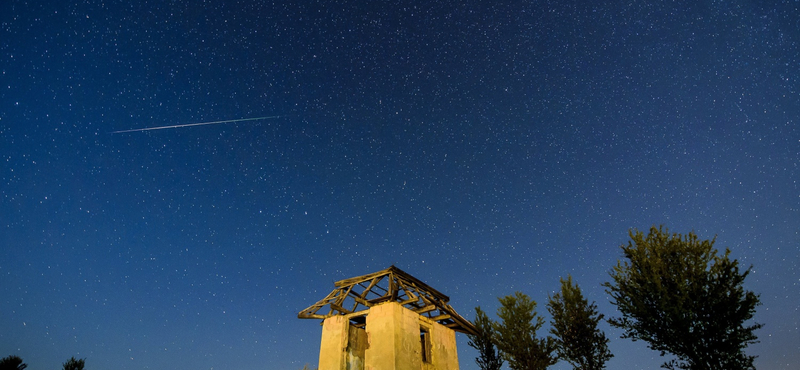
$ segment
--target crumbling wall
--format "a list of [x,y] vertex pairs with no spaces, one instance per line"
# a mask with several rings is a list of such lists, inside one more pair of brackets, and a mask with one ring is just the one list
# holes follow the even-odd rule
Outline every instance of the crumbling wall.
[[365,330],[350,325],[349,320],[343,316],[340,315],[327,318],[323,323],[323,329],[320,348],[319,364],[318,370],[364,370],[364,361],[365,351],[367,344],[367,335]]
[[[458,370],[458,362],[455,335],[454,331],[446,327],[403,307],[398,302],[388,302],[371,307],[366,317],[366,328],[362,329],[351,325],[347,317],[340,315],[330,317],[324,320],[320,350],[319,370]],[[427,333],[429,350],[423,361],[423,341],[421,335],[421,328]]]

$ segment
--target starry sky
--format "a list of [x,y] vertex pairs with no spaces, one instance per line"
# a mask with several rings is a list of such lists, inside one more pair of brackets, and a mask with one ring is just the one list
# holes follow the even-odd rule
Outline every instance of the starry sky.
[[[471,320],[478,305],[495,317],[497,298],[520,290],[539,302],[538,312],[549,320],[544,304],[568,273],[607,317],[619,315],[601,286],[628,239],[628,231],[662,224],[674,232],[696,232],[753,269],[744,286],[762,296],[754,321],[766,324],[749,350],[761,370],[796,369],[800,363],[800,11],[799,1],[639,1],[238,1],[5,1],[0,3],[0,354],[21,356],[32,370],[60,367],[69,357],[86,358],[87,369],[297,369],[316,364],[321,330],[318,320],[298,320],[296,314],[331,292],[335,281],[395,265],[450,296],[453,307]],[[603,323],[614,356],[608,369],[656,369],[665,360],[641,342],[619,339],[621,332]],[[261,117],[268,119],[124,133],[114,131]],[[461,369],[476,370],[475,353],[458,334]],[[552,369],[571,369],[564,361]]]

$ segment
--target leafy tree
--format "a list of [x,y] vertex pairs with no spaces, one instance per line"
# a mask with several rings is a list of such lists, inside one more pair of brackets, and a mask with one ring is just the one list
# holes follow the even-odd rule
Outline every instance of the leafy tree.
[[499,299],[501,306],[498,310],[498,316],[501,321],[492,323],[495,343],[512,370],[543,370],[557,362],[555,354],[555,342],[549,337],[541,339],[536,337],[536,332],[544,323],[544,319],[535,313],[536,302],[531,300],[528,296],[517,291],[514,296],[510,295]]
[[0,359],[0,370],[24,370],[27,366],[20,357],[14,355],[10,355],[10,356]]
[[621,247],[627,262],[619,261],[610,273],[613,282],[603,283],[623,317],[610,319],[610,325],[624,329],[623,338],[646,341],[651,349],[674,355],[678,358],[661,365],[668,369],[754,369],[753,362],[755,356],[748,356],[743,352],[746,345],[758,342],[754,332],[762,324],[744,325],[753,317],[756,306],[760,304],[759,296],[751,291],[745,291],[742,285],[752,266],[740,274],[738,261],[730,259],[730,249],[720,256],[713,246],[715,239],[700,241],[692,231],[688,235],[670,234],[662,227],[652,227],[646,237],[641,231],[629,231],[631,241]]
[[63,364],[63,370],[83,370],[85,365],[85,359],[81,359],[77,360],[73,357],[72,358]]
[[480,307],[476,307],[476,317],[473,323],[477,331],[477,335],[468,335],[469,339],[469,345],[479,351],[479,357],[476,358],[476,362],[482,370],[499,370],[504,363],[493,341],[492,322]]
[[579,287],[573,283],[571,276],[566,280],[560,278],[561,288],[560,292],[549,298],[547,308],[552,317],[550,332],[554,337],[559,357],[571,363],[575,369],[590,370],[599,370],[605,368],[605,363],[613,356],[609,350],[607,344],[609,340],[602,331],[598,329],[598,323],[604,316],[598,313],[595,303],[590,304],[583,296]]

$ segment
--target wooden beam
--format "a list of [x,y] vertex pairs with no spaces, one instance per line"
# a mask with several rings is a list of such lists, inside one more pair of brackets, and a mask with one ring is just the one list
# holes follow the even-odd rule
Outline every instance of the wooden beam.
[[338,287],[350,285],[365,281],[384,275],[388,274],[391,268],[391,267],[386,269],[369,274],[364,275],[342,280],[333,283]]
[[353,297],[356,302],[365,306],[370,307],[372,306],[372,303],[362,298],[358,297]]
[[330,305],[332,309],[338,311],[342,313],[347,314],[353,313],[353,311],[346,309],[335,303],[331,303]]
[[396,300],[397,296],[397,287],[395,279],[395,277],[390,274],[388,278],[389,280],[389,289],[387,293],[390,295],[391,300]]
[[408,281],[412,284],[420,288],[420,290],[424,290],[430,292],[432,295],[445,302],[449,302],[449,297],[440,292],[426,284],[420,280],[407,273],[392,265],[392,266],[385,270],[387,271],[391,271],[393,274],[398,275],[403,279]]
[[413,291],[406,286],[406,284],[404,284],[402,280],[398,280],[398,283],[408,297],[408,299],[418,300],[417,299],[416,295],[414,295]]
[[437,309],[438,308],[434,305],[428,305],[416,310],[414,310],[416,313],[421,314]]
[[370,304],[370,306],[385,302],[390,300],[392,298],[389,296],[383,296],[377,298],[368,300],[368,301]]
[[327,318],[326,316],[317,314],[306,314],[300,313],[299,315],[298,313],[298,318],[303,319],[323,319]]
[[350,317],[361,316],[367,315],[369,313],[369,309],[364,309],[366,310],[363,310],[351,313],[352,314],[345,315],[345,317],[349,319]]
[[[322,300],[307,308],[298,314],[298,318],[309,318],[322,319],[336,315],[366,315],[371,307],[376,304],[388,301],[395,301],[421,315],[437,321],[444,321],[446,326],[460,332],[475,334],[475,328],[473,324],[459,315],[448,303],[449,297],[434,289],[423,282],[394,266],[369,274],[338,281],[333,284],[337,287]],[[356,301],[349,310],[344,307],[347,297],[352,297]],[[330,311],[326,314],[317,313],[328,305]],[[365,290],[358,292],[355,288],[356,284]],[[385,286],[380,285],[385,277],[388,281]],[[367,308],[358,312],[359,305]],[[373,293],[376,297],[370,300]]]
[[365,299],[367,295],[380,280],[382,277],[383,276],[378,276],[374,278],[373,278],[369,285],[364,291],[361,295],[361,299]]
[[415,303],[419,301],[419,299],[415,297],[416,298],[410,299],[408,299],[400,302],[400,304],[404,306],[408,304]]

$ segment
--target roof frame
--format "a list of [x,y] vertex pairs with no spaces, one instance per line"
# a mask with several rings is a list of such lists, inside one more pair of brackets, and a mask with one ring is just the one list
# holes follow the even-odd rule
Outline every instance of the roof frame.
[[388,268],[380,271],[335,282],[335,289],[324,298],[299,313],[297,318],[306,319],[324,319],[338,315],[346,316],[354,326],[365,327],[365,317],[371,307],[388,301],[398,302],[406,308],[456,331],[468,334],[476,334],[476,329],[472,323],[458,314],[448,303],[449,297],[431,287],[420,280],[392,265]]

